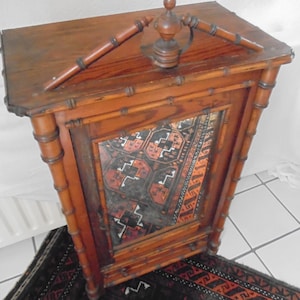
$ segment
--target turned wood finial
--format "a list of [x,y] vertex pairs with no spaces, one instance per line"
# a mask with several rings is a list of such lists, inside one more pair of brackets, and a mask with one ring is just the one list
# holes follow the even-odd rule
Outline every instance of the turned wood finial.
[[156,29],[164,40],[170,40],[174,37],[176,33],[180,31],[182,26],[181,21],[172,11],[172,10],[176,5],[176,1],[174,0],[164,0],[164,5],[166,9],[166,12],[160,16],[155,25]]
[[164,0],[164,7],[168,10],[172,10],[176,5],[176,0]]
[[176,66],[178,63],[180,48],[174,37],[182,28],[182,23],[181,21],[172,10],[176,7],[176,0],[164,0],[164,5],[166,10],[155,22],[154,26],[160,35],[160,39],[155,42],[153,46],[154,58],[154,62],[158,65],[163,68],[170,68]]
[[[195,29],[206,32],[208,34],[222,38],[234,44],[243,46],[251,50],[260,51],[264,48],[258,44],[248,40],[238,34],[230,32],[214,24],[210,24],[195,17],[188,14],[180,18],[176,16],[176,15],[173,11],[176,5],[176,0],[164,0],[165,12],[155,21],[154,26],[161,37],[153,44],[153,54],[151,57],[154,63],[162,68],[170,68],[178,66],[180,55],[191,45],[193,38],[193,34],[192,30]],[[174,37],[182,28],[182,26],[188,26],[190,29],[190,38],[187,44],[181,49]]]

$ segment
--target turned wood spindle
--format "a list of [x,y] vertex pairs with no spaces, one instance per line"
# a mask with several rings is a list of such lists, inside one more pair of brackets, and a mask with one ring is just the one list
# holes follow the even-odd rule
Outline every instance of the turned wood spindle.
[[164,0],[164,6],[166,10],[155,22],[154,26],[160,35],[160,38],[154,43],[153,48],[153,53],[154,63],[159,66],[163,68],[170,68],[175,67],[178,63],[181,50],[177,42],[173,37],[181,30],[182,26],[181,21],[172,10],[176,7],[176,0]]

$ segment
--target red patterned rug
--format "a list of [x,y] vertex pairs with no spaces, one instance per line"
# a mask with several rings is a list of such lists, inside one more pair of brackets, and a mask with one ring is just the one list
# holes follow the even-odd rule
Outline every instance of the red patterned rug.
[[[178,262],[166,267],[106,290],[106,294],[100,299],[111,300],[131,299],[164,300],[168,299],[177,300],[214,299],[252,299],[261,300],[265,299],[282,300],[295,300],[300,299],[300,289],[293,287],[250,269],[218,256],[211,256],[204,253]],[[65,226],[51,232],[44,242],[34,260],[16,286],[7,296],[4,300],[33,300],[37,299],[50,300],[60,299],[79,300],[87,299],[84,289],[84,281],[73,245]]]
[[[154,128],[139,131],[127,136],[118,137],[107,141],[98,142],[98,151],[95,156],[99,155],[100,159],[95,163],[99,173],[103,172],[103,185],[100,189],[105,191],[107,209],[110,222],[109,226],[113,245],[117,246],[154,232],[168,226],[189,221],[199,215],[203,204],[203,196],[205,192],[205,182],[210,161],[218,131],[221,115],[218,111],[172,123],[161,124]],[[100,222],[97,217],[92,223]],[[105,210],[100,208],[99,212]],[[102,182],[99,177],[98,182]],[[98,236],[96,231],[94,236]]]

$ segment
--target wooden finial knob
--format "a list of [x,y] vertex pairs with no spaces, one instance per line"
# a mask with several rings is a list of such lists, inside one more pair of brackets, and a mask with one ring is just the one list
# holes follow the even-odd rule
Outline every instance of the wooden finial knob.
[[159,19],[155,22],[155,27],[156,29],[164,40],[168,40],[172,39],[175,35],[175,34],[181,30],[181,21],[172,10],[175,6],[176,4],[176,0],[164,0],[164,5],[166,9],[166,12],[161,15]]
[[168,10],[172,10],[176,5],[176,0],[164,0],[164,7]]
[[180,53],[180,49],[178,44],[174,37],[181,29],[182,26],[181,21],[172,10],[176,5],[176,0],[164,0],[164,5],[166,10],[155,22],[154,26],[160,35],[160,39],[155,42],[153,47],[154,55],[154,59],[155,63],[161,67],[166,68],[177,66]]

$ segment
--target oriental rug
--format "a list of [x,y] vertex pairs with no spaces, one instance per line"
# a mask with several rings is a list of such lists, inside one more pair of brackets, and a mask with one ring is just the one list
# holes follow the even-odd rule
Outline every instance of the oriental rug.
[[[99,190],[104,190],[107,209],[110,222],[109,226],[113,245],[117,246],[152,233],[165,227],[195,219],[200,213],[204,200],[207,175],[216,140],[221,116],[221,112],[213,112],[171,123],[166,122],[153,128],[142,130],[126,136],[117,137],[111,140],[99,142],[94,156],[101,158],[96,162],[97,174],[103,173],[103,185]],[[98,182],[102,184],[102,179],[98,177]],[[107,211],[100,207],[99,211]]]
[[[134,299],[161,300],[170,299],[174,300],[215,299],[251,299],[262,300],[266,299],[281,300],[295,300],[300,299],[300,289],[286,284],[275,279],[218,256],[211,256],[207,254],[200,254],[172,264],[162,269],[150,273],[122,284],[106,289],[106,294],[100,299],[109,300]],[[34,260],[14,288],[4,300],[31,300],[40,299],[45,300],[56,299],[83,300],[87,299],[84,288],[85,284],[73,245],[65,226],[55,230],[51,231],[40,248]]]

